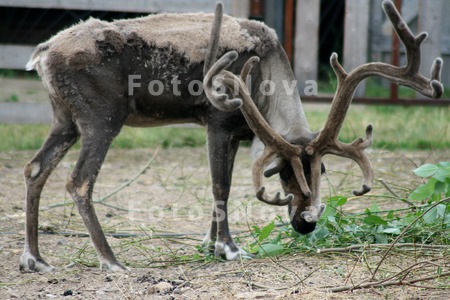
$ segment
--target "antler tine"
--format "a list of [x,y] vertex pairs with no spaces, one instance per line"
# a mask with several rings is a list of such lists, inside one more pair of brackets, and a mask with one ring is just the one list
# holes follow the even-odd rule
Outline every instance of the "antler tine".
[[288,194],[285,198],[280,198],[280,192],[277,192],[274,197],[269,197],[266,192],[265,188],[262,184],[262,179],[263,169],[268,163],[272,157],[276,154],[272,148],[266,147],[263,153],[254,163],[252,172],[253,178],[253,183],[256,191],[256,195],[257,199],[265,203],[272,205],[279,206],[283,206],[288,204],[292,201],[294,197],[292,194]]
[[[443,87],[440,81],[440,72],[442,65],[442,59],[437,58],[433,64],[431,74],[431,81],[419,74],[419,72],[421,61],[421,45],[428,35],[425,31],[415,36],[411,31],[403,19],[393,3],[389,0],[385,0],[382,5],[385,13],[391,22],[396,33],[405,46],[406,52],[407,65],[404,69],[403,77],[408,76],[410,80],[415,78],[414,82],[405,82],[405,80],[401,78],[393,81],[410,87],[420,92],[424,95],[433,98],[438,98],[442,96],[443,91]],[[428,81],[428,89],[422,85]]]
[[371,190],[372,183],[374,178],[372,165],[366,153],[365,154],[365,149],[372,145],[373,139],[373,129],[372,125],[368,125],[366,129],[366,137],[363,139],[359,138],[350,144],[347,144],[339,142],[338,147],[341,149],[331,149],[330,153],[344,157],[350,158],[356,162],[362,171],[363,177],[361,188],[358,190],[353,190],[353,194],[356,196],[360,196],[365,194]]
[[220,33],[222,24],[223,16],[223,4],[219,2],[216,4],[214,16],[213,25],[211,31],[211,39],[207,55],[205,61],[204,65],[203,74],[205,76],[216,60],[217,55],[219,48]]
[[338,56],[336,52],[333,52],[330,58],[330,64],[332,67],[335,73],[337,78],[338,78],[338,82],[344,81],[347,76],[347,74],[342,66],[339,62],[338,60]]
[[260,61],[259,57],[255,56],[249,58],[246,63],[245,63],[240,75],[243,80],[244,80],[246,84],[249,77],[248,77],[251,71],[255,64],[256,64]]
[[431,96],[436,99],[441,97],[444,91],[443,86],[440,81],[441,79],[441,73],[443,62],[444,61],[440,58],[436,58],[433,63],[430,74],[431,80],[432,80],[430,84],[433,91],[433,95]]
[[242,100],[237,98],[233,99],[229,99],[228,94],[221,94],[217,92],[214,86],[214,80],[216,76],[235,61],[238,57],[237,51],[230,51],[221,57],[209,70],[205,76],[203,82],[205,94],[210,101],[217,109],[228,112],[237,110],[243,105]]

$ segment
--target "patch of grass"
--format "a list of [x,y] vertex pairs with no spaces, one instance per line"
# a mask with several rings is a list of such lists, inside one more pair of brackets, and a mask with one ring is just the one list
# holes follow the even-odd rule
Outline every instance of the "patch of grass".
[[[374,127],[374,143],[372,147],[390,150],[401,149],[444,149],[450,147],[450,124],[447,119],[450,113],[450,107],[410,107],[388,106],[361,106],[353,105],[349,111],[340,134],[340,139],[345,142],[351,142],[357,137],[364,136],[366,126],[371,123]],[[326,120],[327,114],[323,112],[313,111],[306,111],[307,118],[312,129],[319,130]]]
[[[340,135],[340,139],[345,142],[351,142],[356,138],[364,135],[366,126],[371,123],[374,127],[374,147],[388,150],[403,149],[411,150],[416,149],[443,149],[450,148],[450,124],[447,119],[450,114],[450,107],[408,107],[386,106],[361,106],[353,105],[349,111]],[[204,128],[175,128],[171,127],[149,128],[134,128],[124,127],[120,135],[114,141],[112,147],[125,149],[136,148],[148,148],[160,146],[164,148],[181,147],[200,147],[206,144],[206,136]],[[0,125],[0,135],[2,139],[0,146],[0,151],[27,150],[40,148],[48,133],[49,125]],[[322,127],[327,117],[327,112],[307,110],[306,113],[311,129],[317,131]]]
[[8,125],[0,124],[0,136],[2,141],[0,144],[0,151],[28,150],[39,149],[43,143],[47,135],[48,135],[49,127],[48,125]]
[[0,100],[0,101],[7,102],[14,102],[14,103],[19,101],[18,95],[16,94],[12,94],[8,96]]
[[31,79],[40,80],[39,75],[34,70],[33,72],[22,70],[4,69],[0,69],[0,78],[12,78]]
[[[205,130],[201,128],[174,128],[170,127],[150,128],[134,128],[124,127],[122,131],[117,138],[113,141],[112,148],[128,149],[135,148],[150,148],[160,146],[164,148],[191,147],[200,147],[205,145],[206,141],[206,137]],[[47,137],[50,127],[49,125],[0,125],[0,135],[2,138],[0,145],[0,151],[29,150],[39,149]],[[79,142],[74,147],[79,149]]]

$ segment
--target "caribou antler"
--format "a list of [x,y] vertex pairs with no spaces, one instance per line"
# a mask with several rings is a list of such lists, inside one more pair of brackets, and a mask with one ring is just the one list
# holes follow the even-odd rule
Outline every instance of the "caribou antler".
[[[231,51],[222,56],[211,68],[205,77],[204,82],[205,90],[208,97],[217,106],[221,107],[224,111],[238,103],[249,126],[252,130],[266,146],[262,155],[254,162],[253,169],[253,181],[256,191],[257,198],[266,203],[274,205],[286,205],[293,199],[293,195],[289,194],[285,198],[281,198],[278,192],[274,197],[270,197],[266,194],[264,186],[262,186],[262,180],[264,168],[272,161],[275,155],[282,157],[293,165],[295,175],[303,194],[308,198],[311,194],[303,170],[303,166],[300,160],[301,148],[296,145],[292,145],[271,128],[260,112],[251,98],[247,86],[248,76],[255,64],[260,61],[258,57],[251,57],[245,64],[239,77],[225,69],[237,59],[238,55],[235,51]],[[219,93],[213,88],[213,78],[232,89],[235,95],[239,95],[241,98],[229,99],[228,95]],[[233,90],[237,87],[237,91]]]
[[[326,123],[318,135],[306,148],[306,154],[311,155],[318,155],[333,154],[353,159],[363,171],[363,181],[361,189],[353,192],[356,195],[361,195],[370,191],[373,178],[373,171],[369,160],[364,150],[372,144],[372,125],[367,126],[365,139],[359,138],[350,144],[345,144],[338,141],[338,135],[353,97],[355,90],[360,82],[369,76],[380,76],[401,85],[412,88],[426,96],[434,98],[440,98],[443,92],[443,87],[440,81],[440,76],[442,64],[442,59],[436,58],[431,69],[431,78],[429,79],[419,74],[420,62],[420,46],[427,36],[427,32],[414,36],[391,1],[383,1],[383,9],[393,25],[395,32],[406,47],[407,63],[405,67],[397,67],[383,63],[370,63],[359,66],[348,74],[339,63],[337,54],[333,53],[330,59],[331,65],[338,79],[338,85]],[[312,182],[317,181],[313,177]]]

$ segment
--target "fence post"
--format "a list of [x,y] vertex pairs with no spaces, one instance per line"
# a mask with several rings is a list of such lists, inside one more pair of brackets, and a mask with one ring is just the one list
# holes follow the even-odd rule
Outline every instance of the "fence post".
[[[358,66],[367,62],[367,57],[369,38],[369,15],[370,1],[352,0],[346,0],[344,34],[344,46],[343,50],[344,54],[343,61],[345,70],[349,72]],[[362,82],[355,93],[355,97],[364,97],[365,93],[365,82]]]
[[248,18],[250,13],[250,4],[249,0],[231,0],[231,15],[235,17]]
[[303,94],[306,80],[312,80],[317,81],[318,56],[319,46],[319,34],[320,12],[320,1],[314,0],[297,0],[296,9],[295,47],[294,58],[294,71],[298,84],[300,94]]
[[[419,19],[419,31],[421,32],[425,31],[429,33],[428,37],[424,42],[422,46],[421,59],[421,67],[420,72],[425,75],[428,76],[430,72],[431,66],[435,58],[441,56],[443,30],[442,29],[444,2],[443,0],[435,0],[431,1],[427,0],[419,0],[418,21]],[[426,98],[426,97],[418,93],[416,95],[417,98]]]

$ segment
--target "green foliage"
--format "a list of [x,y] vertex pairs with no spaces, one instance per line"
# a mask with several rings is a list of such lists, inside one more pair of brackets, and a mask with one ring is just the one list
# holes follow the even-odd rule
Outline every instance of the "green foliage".
[[[117,138],[113,141],[112,148],[128,149],[137,148],[154,148],[160,146],[164,148],[193,147],[200,147],[205,145],[206,141],[206,137],[205,130],[201,128],[191,128],[187,129],[183,128],[164,127],[154,128],[133,128],[125,127]],[[0,135],[2,138],[0,145],[0,151],[28,150],[39,149],[45,141],[49,131],[49,125],[4,125],[0,124]],[[79,143],[74,147],[79,149]]]
[[2,99],[3,102],[19,102],[19,98],[17,94],[12,94]]
[[[254,225],[252,229],[252,234],[255,239],[254,243],[250,244],[250,250],[260,256],[267,256],[278,255],[297,251],[301,252],[316,251],[322,248],[330,248],[343,247],[355,244],[385,244],[393,242],[401,234],[400,243],[435,244],[450,245],[450,204],[444,200],[450,197],[450,162],[442,162],[435,165],[427,164],[415,170],[415,174],[429,180],[411,193],[409,200],[419,202],[417,206],[412,206],[410,210],[397,210],[381,211],[377,204],[373,204],[362,213],[346,213],[342,212],[342,206],[346,204],[348,199],[342,196],[333,197],[327,200],[327,207],[320,220],[315,231],[307,235],[300,235],[294,231],[290,225],[282,220],[279,216],[267,225],[261,228]],[[430,210],[426,214],[422,215],[426,210]],[[427,200],[428,203],[419,205]],[[280,225],[275,225],[276,220]],[[442,200],[442,203],[436,202]]]
[[450,162],[443,162],[436,164],[426,164],[413,171],[418,176],[424,178],[428,178],[427,182],[419,186],[409,195],[409,199],[424,202],[427,200],[430,202],[434,202],[443,199],[443,197],[450,197]]
[[39,76],[38,76],[37,72],[31,72],[23,70],[4,69],[0,69],[0,78],[14,78],[14,79],[18,78],[29,79],[40,80]]
[[[275,220],[260,229],[257,225],[252,225],[252,234],[256,240],[250,246],[250,252],[255,253],[260,257],[269,256],[273,256],[285,254],[292,250],[284,244],[283,239],[288,233],[288,228],[284,227],[275,228]],[[281,221],[281,217],[278,216],[276,220]]]

